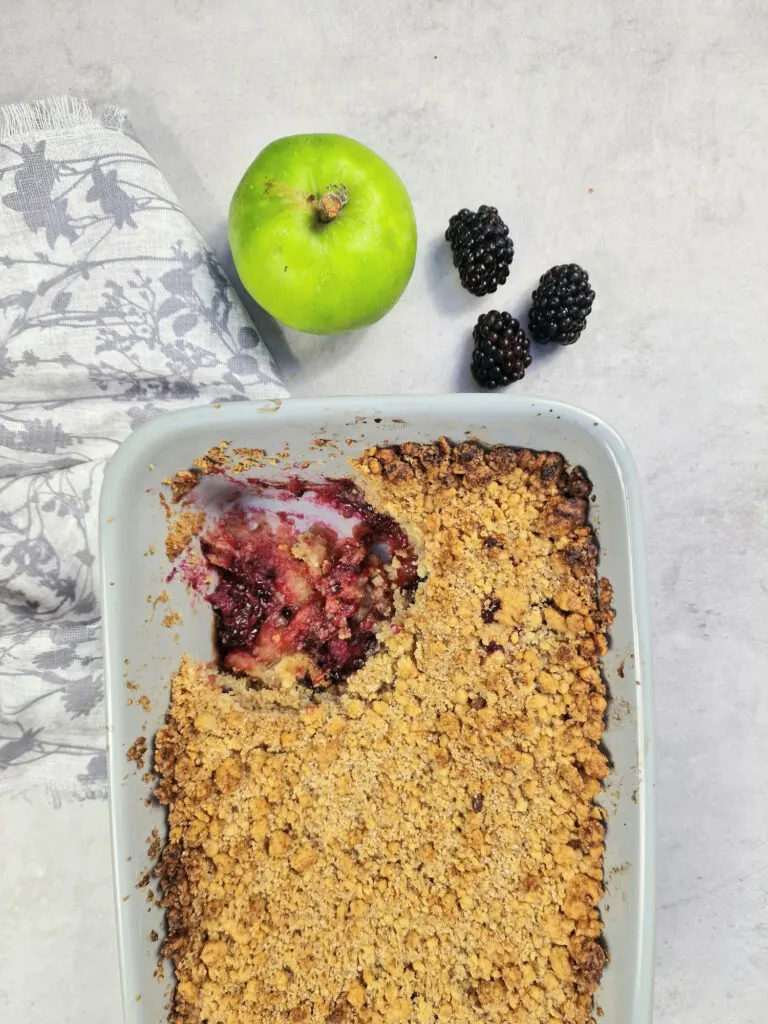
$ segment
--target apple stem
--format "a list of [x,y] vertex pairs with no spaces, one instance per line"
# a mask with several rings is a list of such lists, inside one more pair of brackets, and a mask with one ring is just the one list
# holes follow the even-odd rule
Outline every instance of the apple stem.
[[329,223],[336,218],[348,201],[348,193],[346,188],[343,184],[329,186],[327,190],[317,199],[317,210],[320,221],[324,223]]

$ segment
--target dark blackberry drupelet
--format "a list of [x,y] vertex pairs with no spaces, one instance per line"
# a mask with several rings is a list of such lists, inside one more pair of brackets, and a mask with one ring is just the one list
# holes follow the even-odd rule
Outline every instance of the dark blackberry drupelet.
[[471,367],[473,377],[482,388],[495,389],[522,379],[526,368],[531,364],[530,344],[518,321],[508,313],[493,310],[480,316],[473,332],[474,344]]
[[532,303],[529,315],[529,329],[534,340],[540,343],[554,342],[563,345],[570,345],[577,341],[586,326],[586,319],[591,310],[595,295],[590,286],[588,273],[576,264],[567,264],[553,267],[541,276],[538,286],[532,294]]
[[450,218],[445,237],[450,244],[454,265],[458,270],[462,286],[476,296],[482,296],[496,291],[497,287],[506,281],[514,254],[513,242],[509,237],[509,229],[499,216],[496,208],[483,205],[475,212],[464,208]]

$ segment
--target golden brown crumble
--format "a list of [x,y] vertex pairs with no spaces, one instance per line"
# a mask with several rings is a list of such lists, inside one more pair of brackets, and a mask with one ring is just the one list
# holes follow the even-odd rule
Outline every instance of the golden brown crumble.
[[205,513],[187,509],[169,518],[169,526],[166,537],[166,553],[169,560],[173,561],[184,551],[192,537],[196,536],[202,528],[205,518]]
[[274,460],[267,460],[266,452],[262,449],[248,448],[235,448],[230,449],[232,459],[229,471],[233,473],[244,473],[254,468],[261,466],[266,462],[274,464]]
[[167,478],[163,480],[163,484],[169,487],[171,492],[171,503],[176,504],[184,498],[198,483],[202,474],[201,469],[186,469],[178,471],[173,477]]
[[226,467],[231,460],[228,450],[230,442],[225,440],[207,450],[205,454],[194,461],[194,466],[204,473],[214,472],[219,469]]
[[152,860],[156,859],[162,847],[162,841],[159,834],[159,830],[155,828],[147,839],[148,849],[148,855]]
[[[144,769],[144,758],[147,752],[147,741],[145,736],[140,735],[129,748],[126,754],[127,760],[134,762],[139,770]],[[129,704],[134,703],[130,699]]]
[[185,658],[173,680],[169,718],[156,737],[157,797],[169,807],[170,838],[157,868],[169,921],[164,953],[176,964],[173,1024],[515,1022],[519,1024],[586,1024],[605,960],[597,904],[602,894],[604,825],[594,800],[609,766],[599,747],[607,701],[598,666],[611,618],[609,585],[596,577],[596,546],[586,519],[589,482],[557,454],[441,442],[370,451],[354,465],[369,500],[423,537],[422,584],[398,622],[381,628],[380,647],[337,698],[296,688],[247,690],[241,680]]

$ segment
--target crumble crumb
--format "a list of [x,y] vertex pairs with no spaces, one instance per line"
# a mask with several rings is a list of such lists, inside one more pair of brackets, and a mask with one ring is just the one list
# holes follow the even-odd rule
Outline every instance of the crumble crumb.
[[[138,736],[127,752],[126,756],[128,760],[134,762],[139,770],[144,769],[144,757],[147,751],[147,741],[145,736]],[[129,703],[133,703],[131,700]]]
[[603,813],[594,801],[610,768],[599,747],[607,701],[599,667],[612,617],[609,583],[596,577],[597,549],[587,519],[589,483],[579,470],[568,471],[560,454],[441,441],[369,450],[355,465],[368,500],[422,537],[424,580],[395,628],[382,630],[379,649],[351,678],[340,696],[301,690],[248,690],[242,679],[185,658],[173,679],[169,718],[156,737],[157,800],[169,806],[169,839],[156,869],[169,922],[163,953],[174,961],[177,979],[170,1019],[174,1024],[281,1022],[304,1024],[487,1022],[526,1024],[587,1024],[605,960],[597,904],[603,893]]
[[202,474],[201,469],[179,470],[174,476],[163,480],[163,484],[171,489],[171,504],[178,504],[197,484]]
[[234,474],[244,473],[254,468],[260,467],[267,461],[269,461],[275,464],[273,460],[267,460],[267,454],[263,449],[235,447],[231,451],[231,462],[229,467],[229,471]]
[[193,462],[194,467],[205,473],[214,472],[222,468],[226,467],[229,459],[227,452],[230,442],[225,440],[214,446],[213,446],[202,456]]
[[187,509],[172,517],[166,536],[166,553],[169,560],[173,561],[185,550],[191,539],[199,533],[203,525],[205,518],[204,512]]

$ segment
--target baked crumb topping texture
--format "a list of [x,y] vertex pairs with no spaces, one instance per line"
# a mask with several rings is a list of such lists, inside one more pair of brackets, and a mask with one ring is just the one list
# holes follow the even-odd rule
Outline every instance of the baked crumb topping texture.
[[168,806],[170,836],[157,868],[169,922],[164,952],[176,965],[173,1024],[516,1022],[520,1024],[582,1024],[592,1019],[592,998],[605,962],[597,904],[602,894],[604,814],[594,802],[609,766],[599,747],[607,701],[598,666],[612,616],[610,586],[596,575],[597,550],[587,519],[588,480],[556,454],[444,441],[368,451],[354,466],[369,502],[395,517],[421,540],[420,573],[425,579],[410,606],[379,632],[380,647],[337,695],[302,690],[287,671],[285,687],[249,690],[235,677],[186,659],[174,677],[168,722],[156,737],[157,797]]

